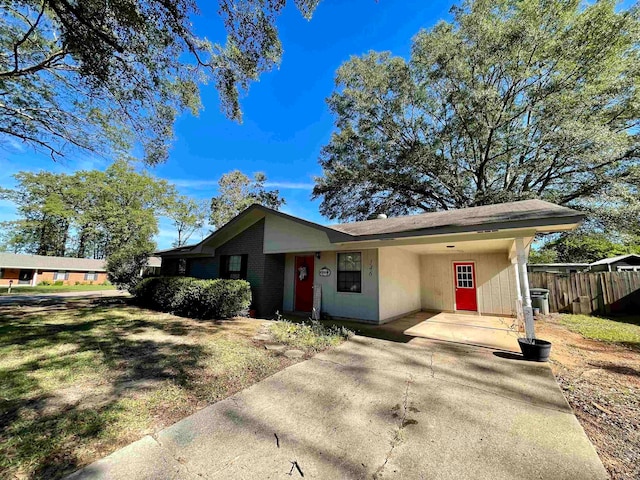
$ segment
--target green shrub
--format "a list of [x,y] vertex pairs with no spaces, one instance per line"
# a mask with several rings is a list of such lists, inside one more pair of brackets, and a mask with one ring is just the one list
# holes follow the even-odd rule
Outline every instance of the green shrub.
[[53,283],[49,280],[44,280],[38,283],[39,286],[51,286],[52,284]]
[[58,280],[52,283],[54,284],[52,285],[57,286],[62,286],[64,285],[64,281],[60,280]]
[[190,277],[152,277],[141,280],[135,287],[132,292],[139,304],[152,309],[169,312],[186,317],[208,319],[220,319],[232,317],[239,314],[248,308],[251,302],[251,292],[249,283],[244,280],[201,280]]
[[76,285],[81,285],[81,282],[79,281],[75,281],[75,285],[78,286]]

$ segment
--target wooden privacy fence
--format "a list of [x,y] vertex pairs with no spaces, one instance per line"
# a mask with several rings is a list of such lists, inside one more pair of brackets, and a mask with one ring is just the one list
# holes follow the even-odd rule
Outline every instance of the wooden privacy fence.
[[589,314],[596,313],[604,314],[617,313],[640,313],[640,272],[608,272],[563,274],[542,272],[528,272],[530,288],[545,288],[549,290],[550,312],[568,312]]

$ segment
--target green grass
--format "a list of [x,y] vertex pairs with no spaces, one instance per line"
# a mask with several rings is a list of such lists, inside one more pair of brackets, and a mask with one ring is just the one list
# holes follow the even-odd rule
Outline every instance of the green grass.
[[[73,285],[51,286],[38,286],[34,287],[24,286],[12,287],[11,295],[30,295],[42,293],[56,293],[80,291],[114,290],[116,287],[112,285]],[[8,287],[0,287],[0,295],[8,295]]]
[[635,316],[608,318],[584,315],[564,314],[560,316],[560,323],[575,332],[580,334],[586,338],[607,342],[622,344],[629,347],[640,350],[640,316]]
[[[142,309],[117,301],[97,304],[76,300],[62,305],[19,307],[3,307],[0,311],[0,478],[59,478],[149,433],[165,427],[207,405],[255,383],[292,363],[289,359],[267,350],[252,340],[263,321],[254,319],[237,319],[221,322],[197,321]],[[304,326],[287,332],[287,342],[310,351],[339,343],[340,338]]]
[[281,320],[271,325],[270,330],[273,337],[276,342],[298,348],[320,350],[328,347],[338,345],[354,333],[345,328],[334,326],[326,326],[318,322],[306,322],[302,323],[285,320]]

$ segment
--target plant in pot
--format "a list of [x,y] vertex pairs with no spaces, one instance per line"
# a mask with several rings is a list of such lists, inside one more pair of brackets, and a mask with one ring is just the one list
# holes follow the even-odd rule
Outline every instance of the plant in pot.
[[[548,362],[551,348],[551,342],[544,340],[535,338],[535,333],[533,332],[533,328],[527,328],[526,336],[518,338],[518,342],[522,353],[525,360],[541,362]],[[533,326],[533,318],[531,318],[531,326]]]

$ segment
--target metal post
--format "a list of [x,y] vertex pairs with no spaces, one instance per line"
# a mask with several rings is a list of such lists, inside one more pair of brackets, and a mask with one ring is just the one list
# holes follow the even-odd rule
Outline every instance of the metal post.
[[535,338],[535,333],[533,312],[530,295],[527,268],[527,256],[524,244],[524,240],[521,238],[516,238],[516,245],[517,261],[522,298],[524,319],[526,336],[529,340]]

